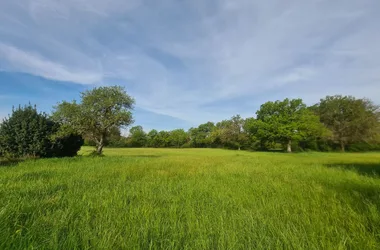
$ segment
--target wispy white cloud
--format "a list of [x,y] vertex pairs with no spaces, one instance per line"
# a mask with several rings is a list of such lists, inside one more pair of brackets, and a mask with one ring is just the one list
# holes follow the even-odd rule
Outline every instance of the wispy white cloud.
[[292,82],[306,81],[312,78],[316,73],[314,69],[310,68],[295,68],[293,71],[277,78],[278,83],[283,84],[294,83]]
[[89,84],[100,82],[102,79],[102,73],[79,71],[74,68],[68,68],[64,65],[50,61],[49,60],[38,55],[33,53],[20,50],[18,48],[0,43],[0,56],[3,60],[7,62],[4,67],[3,70],[21,69],[22,72],[28,73],[44,77],[48,79]]
[[262,100],[289,97],[302,97],[310,103],[327,94],[341,93],[366,96],[379,101],[380,93],[374,90],[380,86],[380,52],[376,41],[380,40],[378,25],[380,18],[377,13],[380,8],[380,2],[376,0],[339,0],[335,1],[321,0],[261,1],[239,0],[186,0],[182,1],[168,0],[159,1],[89,0],[23,0],[17,1],[5,0],[0,3],[0,67],[7,70],[29,73],[51,79],[86,84],[125,84],[132,95],[136,96],[139,107],[155,112],[179,118],[195,123],[226,118],[237,112],[247,114],[253,113]]

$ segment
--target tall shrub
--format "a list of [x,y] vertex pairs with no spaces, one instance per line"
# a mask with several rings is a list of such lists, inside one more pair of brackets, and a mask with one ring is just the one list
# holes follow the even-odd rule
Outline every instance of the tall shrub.
[[12,114],[1,123],[0,128],[0,152],[5,156],[16,158],[23,157],[53,157],[74,156],[80,148],[84,141],[74,133],[66,136],[57,136],[56,133],[58,130],[60,125],[50,120],[45,113],[39,113],[36,108],[30,105],[22,107],[20,106],[12,111]]

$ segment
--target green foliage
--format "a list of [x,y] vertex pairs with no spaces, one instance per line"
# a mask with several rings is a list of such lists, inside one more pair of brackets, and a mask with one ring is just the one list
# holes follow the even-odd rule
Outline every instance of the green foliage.
[[12,157],[45,157],[49,154],[50,142],[50,137],[57,129],[52,122],[48,120],[47,115],[38,113],[35,107],[29,106],[19,107],[12,112],[11,116],[3,121],[0,128],[0,149],[4,155]]
[[159,143],[160,145],[158,137],[158,131],[154,129],[150,131],[147,135],[147,147],[151,147],[156,148],[160,146]]
[[[235,116],[228,120],[224,120],[215,124],[211,122],[206,123],[194,128],[190,128],[187,133],[183,130],[163,131],[152,130],[145,136],[143,132],[141,143],[134,143],[134,147],[154,147],[158,148],[167,147],[194,147],[198,148],[215,147],[234,149],[260,150],[281,151],[287,148],[288,152],[321,151],[329,152],[339,150],[333,134],[324,124],[320,122],[321,119],[318,114],[318,105],[308,107],[299,99],[292,100],[286,99],[282,101],[270,102],[264,103],[257,112],[257,118],[252,118],[242,119],[239,115]],[[376,145],[380,144],[380,125],[375,105],[366,100],[367,107],[371,107],[373,120],[367,118],[367,122],[371,121],[372,125],[367,137],[362,138],[365,144],[357,145],[358,141],[353,141],[348,144],[352,151],[376,151]],[[131,146],[132,136],[129,139],[129,146]],[[140,126],[138,131],[144,131]],[[178,141],[179,136],[182,139]]]
[[317,139],[328,135],[328,131],[319,121],[318,116],[314,115],[300,99],[294,99],[292,100],[286,99],[282,101],[270,102],[263,104],[257,112],[257,121],[251,120],[248,129],[251,134],[255,134],[257,138],[261,141],[263,145],[267,142],[280,142],[286,147],[288,152],[292,152],[292,143],[295,141],[299,141],[311,139]]
[[112,127],[111,128],[105,139],[105,146],[109,146],[111,147],[119,144],[123,139],[122,135],[121,134],[120,128],[116,126]]
[[177,130],[167,131],[162,131],[158,132],[157,130],[151,130],[146,136],[146,140],[145,145],[148,147],[162,148],[165,147],[174,147],[179,148],[181,147],[188,142],[189,138],[189,135],[182,129],[175,129]]
[[[362,142],[375,145],[380,142],[380,127],[378,107],[366,99],[358,99],[348,96],[339,96],[327,97],[317,104],[308,108],[301,99],[286,100],[264,103],[256,113],[257,117],[244,119],[237,115],[228,120],[224,120],[217,123],[209,122],[190,129],[186,132],[180,129],[169,131],[161,131],[153,130],[146,134],[141,126],[133,127],[127,139],[120,135],[120,127],[128,125],[132,123],[131,111],[134,101],[121,87],[101,87],[82,93],[81,103],[71,102],[63,102],[58,105],[53,115],[54,119],[62,124],[59,131],[60,135],[79,133],[86,139],[86,145],[95,145],[99,154],[106,145],[113,147],[195,147],[199,148],[216,147],[234,149],[265,150],[276,151],[280,150],[295,151],[336,151],[339,144],[343,151],[346,146]],[[356,150],[370,148],[359,146]]]
[[100,155],[106,143],[106,139],[113,129],[128,126],[133,122],[131,110],[133,109],[134,99],[128,95],[122,87],[116,86],[112,86],[110,87],[100,87],[86,91],[81,94],[81,103],[77,103],[74,101],[70,103],[65,101],[57,105],[53,114],[53,119],[64,125],[62,128],[63,133],[72,130],[95,142],[97,149],[97,151]]
[[332,137],[333,141],[340,144],[342,152],[344,151],[347,144],[372,140],[379,134],[377,129],[379,128],[379,108],[369,100],[365,99],[357,99],[351,96],[343,96],[338,95],[334,96],[328,96],[325,98],[320,100],[320,103],[316,105],[312,108],[320,117],[321,122],[332,131]]
[[[380,179],[374,173],[379,173],[380,154],[350,154],[307,153],[290,155],[275,153],[256,153],[209,149],[107,149],[103,150],[106,157],[86,157],[62,159],[49,159],[21,162],[16,169],[0,167],[0,249],[225,249],[380,249],[379,227],[380,223]],[[81,154],[87,154],[92,148],[84,148]]]
[[128,138],[129,146],[134,147],[144,147],[147,143],[147,134],[146,134],[141,126],[133,126],[129,131],[130,134]]
[[169,135],[170,134],[168,139],[171,147],[174,147],[179,148],[183,146],[188,140],[188,134],[182,129],[175,129],[177,130],[170,131]]
[[380,151],[380,143],[373,143],[361,142],[357,142],[359,143],[355,143],[347,145],[347,151],[354,152],[367,152],[376,151]]
[[214,123],[210,122],[200,125],[196,128],[192,128],[189,130],[190,144],[194,147],[203,148],[208,147],[212,147],[213,143],[212,137],[212,133],[215,129],[215,127]]
[[245,124],[244,126],[245,121],[239,115],[235,115],[229,120],[224,120],[216,124],[216,127],[213,132],[212,137],[214,142],[220,142],[225,148],[229,148],[238,149],[245,148],[249,142],[248,134],[244,130]]
[[156,143],[157,143],[158,147],[170,147],[170,143],[169,139],[170,137],[170,133],[166,131],[159,131],[155,139]]
[[80,135],[74,134],[68,134],[70,135],[62,136],[54,136],[52,140],[51,141],[51,146],[49,156],[52,157],[67,157],[76,156],[78,152],[84,143],[84,139]]
[[83,144],[83,139],[79,136],[71,133],[64,136],[58,133],[60,126],[59,124],[52,121],[43,113],[38,113],[35,107],[29,106],[19,107],[13,111],[10,117],[4,120],[0,127],[0,150],[2,154],[13,158],[34,157],[56,157],[75,156]]
[[[120,128],[116,127],[112,127],[110,130],[109,134],[106,136],[104,145],[110,147],[120,148],[121,147],[126,147],[128,146],[128,142],[126,137],[122,136],[121,133]],[[96,142],[90,138],[85,138],[85,140],[84,145],[89,146],[96,146]]]

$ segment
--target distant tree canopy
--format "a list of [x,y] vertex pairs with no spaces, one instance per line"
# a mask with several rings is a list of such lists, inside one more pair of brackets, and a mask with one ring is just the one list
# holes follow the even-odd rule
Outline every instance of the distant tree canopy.
[[123,136],[121,131],[133,123],[132,112],[134,103],[134,99],[128,95],[122,87],[112,86],[95,88],[82,93],[80,102],[68,102],[64,101],[56,106],[51,117],[37,112],[31,105],[14,110],[12,116],[5,120],[0,127],[0,155],[49,157],[54,156],[58,157],[76,154],[83,142],[82,137],[86,139],[86,145],[96,146],[96,153],[101,154],[104,146],[117,147],[149,147],[162,148],[166,147],[181,148],[181,147],[243,149],[248,150],[279,150],[288,152],[309,150],[322,151],[346,150],[353,151],[367,151],[380,150],[380,122],[379,107],[367,99],[359,99],[349,96],[327,96],[318,103],[309,107],[300,99],[285,99],[281,101],[269,102],[262,104],[256,113],[256,117],[242,118],[239,114],[230,118],[216,123],[208,122],[188,130],[176,129],[169,131],[145,131],[141,125],[130,128],[127,136]]
[[129,138],[129,142],[130,146],[135,147],[142,147],[146,146],[147,140],[147,136],[142,127],[140,126],[133,126],[129,131],[130,135]]
[[11,115],[0,124],[0,150],[2,155],[19,158],[20,157],[56,157],[75,156],[83,144],[83,139],[78,135],[74,133],[69,133],[65,135],[59,134],[60,124],[52,121],[45,113],[38,113],[35,106],[27,105],[13,110]]
[[[157,130],[152,130],[146,135],[144,131],[144,137],[141,131],[143,131],[141,126],[136,126],[139,128],[137,133],[131,129],[129,138],[132,142],[137,140],[135,138],[142,138],[138,141],[145,141],[145,144],[141,146],[158,148],[161,147],[175,147],[179,148],[183,146],[188,140],[189,134],[182,129],[178,129],[171,131],[162,131],[158,132]],[[129,145],[133,146],[132,144]]]
[[116,86],[109,87],[100,87],[86,91],[81,94],[81,103],[64,101],[56,106],[52,116],[54,120],[64,125],[61,129],[63,133],[75,131],[87,138],[89,138],[95,142],[96,146],[96,153],[101,154],[104,146],[105,146],[107,137],[113,129],[123,127],[130,125],[133,121],[131,110],[133,109],[134,99],[128,95],[122,87]]
[[[349,144],[349,149],[353,151],[380,150],[380,127],[378,109],[373,103],[366,99],[355,99],[351,97],[334,96],[323,99],[316,105],[309,107],[300,99],[285,99],[281,101],[269,102],[264,103],[256,113],[256,117],[244,119],[238,115],[234,116],[230,119],[221,121],[217,123],[209,122],[202,124],[197,127],[190,128],[187,132],[181,129],[169,131],[150,130],[147,134],[140,125],[131,129],[125,144],[126,147],[194,147],[202,148],[209,147],[256,150],[280,150],[290,152],[294,151],[313,150],[318,151],[345,150],[341,147],[342,141],[345,146]],[[338,109],[334,110],[338,105]],[[334,102],[339,102],[339,105]]]
[[215,125],[212,121],[207,123],[199,125],[197,128],[190,128],[188,134],[189,132],[189,139],[191,143],[191,146],[196,147],[202,148],[205,147],[209,147],[213,142],[212,133],[215,129]]
[[221,144],[225,147],[230,148],[237,149],[239,150],[246,145],[248,141],[248,137],[244,130],[244,119],[241,118],[240,115],[236,115],[229,120],[224,120],[217,123],[213,132],[211,136],[213,141]]
[[[122,136],[121,131],[119,127],[112,127],[107,135],[105,139],[104,145],[106,146],[115,147],[121,147],[125,146],[125,140],[126,138]],[[84,142],[86,146],[96,146],[96,142],[90,137],[84,137],[85,142]]]
[[257,112],[257,118],[255,122],[251,122],[251,124],[248,128],[252,134],[256,134],[256,138],[260,140],[261,144],[278,142],[286,145],[287,152],[292,152],[292,141],[301,141],[312,138],[320,138],[328,133],[326,128],[319,121],[318,116],[314,115],[300,99],[294,99],[292,100],[286,99],[282,101],[270,102],[263,104]]
[[175,129],[177,130],[170,131],[169,134],[169,139],[168,137],[169,145],[172,147],[180,148],[181,147],[188,141],[188,133],[187,133],[182,129]]
[[156,148],[160,146],[159,143],[158,135],[158,131],[154,129],[150,131],[147,135],[147,142],[146,146],[149,147],[151,147]]
[[320,100],[320,102],[311,108],[319,116],[320,120],[325,126],[331,130],[332,134],[332,138],[335,142],[340,143],[341,151],[345,151],[346,145],[350,143],[368,141],[375,139],[378,134],[379,122],[379,107],[373,104],[370,100],[364,99],[357,99],[351,96],[343,96],[337,95],[335,96],[328,96],[325,98]]

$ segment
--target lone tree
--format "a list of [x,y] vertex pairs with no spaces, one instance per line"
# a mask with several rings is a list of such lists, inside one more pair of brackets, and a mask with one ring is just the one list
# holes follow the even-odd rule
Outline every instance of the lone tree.
[[257,120],[251,124],[251,132],[255,133],[260,140],[274,142],[280,142],[286,145],[287,152],[292,152],[292,141],[297,141],[312,137],[321,137],[328,133],[327,129],[320,123],[319,118],[308,109],[301,99],[286,99],[282,101],[270,102],[263,104],[257,112]]
[[328,96],[320,100],[320,102],[311,108],[320,116],[320,121],[328,128],[332,131],[334,141],[340,144],[341,151],[344,152],[347,144],[352,143],[369,140],[376,135],[379,124],[379,107],[374,104],[369,100],[365,99],[357,99],[351,96],[346,96],[337,95],[333,96]]
[[123,87],[117,86],[112,86],[108,87],[99,87],[81,93],[81,102],[77,103],[76,101],[70,102],[63,101],[56,106],[52,118],[65,126],[61,128],[62,133],[76,131],[86,138],[90,138],[96,143],[96,153],[101,155],[107,137],[113,129],[127,126],[133,123],[133,120],[131,111],[135,102],[133,98],[128,95]]

